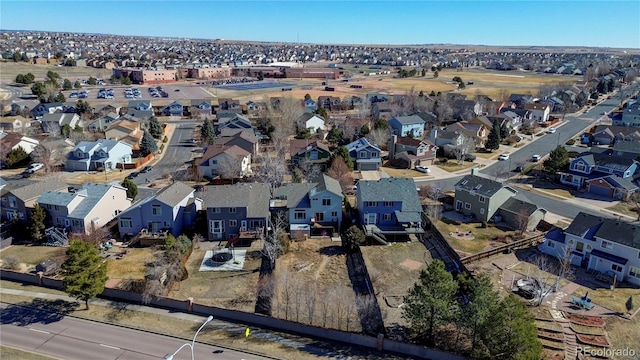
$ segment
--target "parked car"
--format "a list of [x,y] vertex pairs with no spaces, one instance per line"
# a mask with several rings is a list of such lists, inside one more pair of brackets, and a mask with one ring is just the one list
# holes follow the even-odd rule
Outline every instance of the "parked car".
[[522,172],[524,170],[524,166],[522,165],[518,165],[514,170],[514,172]]
[[472,162],[476,160],[476,156],[472,154],[464,154],[462,159],[465,161]]
[[39,170],[43,168],[45,166],[41,163],[32,163],[25,169],[25,173],[30,174],[34,173]]
[[556,132],[557,130],[556,128],[552,127],[551,127],[547,129],[547,133],[552,134]]
[[149,172],[153,170],[153,167],[151,166],[146,166],[139,172],[141,173],[145,173]]
[[510,159],[509,158],[509,154],[501,154],[498,159],[498,160],[502,161]]
[[531,161],[536,162],[540,161],[541,157],[540,155],[536,154],[532,156]]
[[130,173],[127,177],[127,179],[132,179],[136,178],[139,174],[138,172],[134,172]]
[[426,174],[430,173],[430,169],[428,167],[424,166],[415,166],[415,170]]

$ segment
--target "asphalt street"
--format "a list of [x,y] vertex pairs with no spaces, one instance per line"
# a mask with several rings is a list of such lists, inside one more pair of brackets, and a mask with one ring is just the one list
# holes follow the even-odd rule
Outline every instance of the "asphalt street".
[[[58,314],[15,305],[0,304],[2,324],[0,338],[2,345],[18,348],[62,359],[73,360],[154,360],[163,359],[177,350],[187,341],[156,334],[119,327],[97,322],[62,316]],[[267,358],[232,350],[196,343],[194,350],[194,359],[240,360],[261,359]],[[180,360],[191,358],[190,346],[185,346],[173,359]]]

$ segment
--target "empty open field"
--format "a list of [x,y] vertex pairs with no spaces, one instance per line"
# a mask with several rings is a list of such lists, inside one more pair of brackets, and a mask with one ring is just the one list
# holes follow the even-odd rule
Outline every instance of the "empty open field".
[[50,258],[58,259],[60,258],[64,259],[66,248],[32,245],[13,245],[0,251],[0,259],[4,259],[11,256],[17,258],[24,266],[23,270],[27,270]]
[[88,79],[91,75],[95,78],[108,79],[112,76],[112,71],[107,69],[98,69],[91,67],[82,66],[78,67],[60,67],[53,64],[42,65],[38,65],[21,62],[0,62],[0,81],[9,83],[14,81],[17,75],[30,73],[34,74],[36,80],[44,80],[48,71],[52,71],[58,73],[62,79],[66,78],[72,81],[83,79]]

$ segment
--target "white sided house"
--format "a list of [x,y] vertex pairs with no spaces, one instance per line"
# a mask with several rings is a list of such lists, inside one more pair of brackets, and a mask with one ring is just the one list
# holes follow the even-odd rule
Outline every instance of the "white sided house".
[[573,265],[578,266],[603,273],[611,271],[616,275],[616,282],[626,281],[640,287],[640,225],[613,219],[599,217],[580,212],[566,230],[557,228],[550,231],[545,235],[545,242],[538,247],[541,252],[557,257],[569,256]]

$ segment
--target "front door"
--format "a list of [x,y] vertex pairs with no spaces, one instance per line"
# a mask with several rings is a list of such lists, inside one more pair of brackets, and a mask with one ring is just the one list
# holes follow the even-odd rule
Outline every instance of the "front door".
[[583,252],[584,248],[584,243],[578,241],[576,245],[576,251],[577,251],[581,253]]
[[154,233],[158,232],[159,228],[159,223],[157,222],[151,222],[150,225],[150,232]]
[[241,231],[247,231],[247,222],[246,220],[242,220],[241,223]]
[[369,224],[376,224],[376,220],[377,216],[375,215],[378,215],[374,213],[370,213],[366,215],[366,223]]
[[463,204],[462,201],[456,201],[456,211],[461,211],[462,209]]

